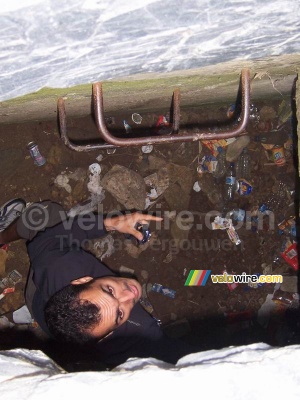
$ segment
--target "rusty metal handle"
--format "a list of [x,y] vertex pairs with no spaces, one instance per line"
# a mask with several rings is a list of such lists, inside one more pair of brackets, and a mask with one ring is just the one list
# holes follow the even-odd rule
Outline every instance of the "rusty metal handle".
[[98,149],[102,149],[115,148],[116,146],[107,143],[101,144],[76,145],[70,141],[67,135],[66,113],[65,109],[64,100],[63,98],[59,98],[57,103],[58,115],[59,124],[61,137],[62,140],[65,145],[72,150],[74,150],[80,152],[86,152]]
[[[101,137],[104,141],[115,146],[131,146],[179,142],[205,140],[213,140],[230,138],[245,134],[245,129],[247,125],[249,117],[250,99],[250,73],[249,69],[242,69],[241,74],[241,79],[242,95],[241,100],[242,106],[241,119],[238,125],[230,130],[217,133],[206,132],[193,134],[187,133],[180,135],[170,135],[154,136],[134,138],[118,138],[110,134],[105,123],[103,101],[102,83],[100,82],[93,84],[93,99],[96,123]],[[173,94],[173,133],[179,131],[179,120],[180,116],[179,97],[179,91],[177,88]]]

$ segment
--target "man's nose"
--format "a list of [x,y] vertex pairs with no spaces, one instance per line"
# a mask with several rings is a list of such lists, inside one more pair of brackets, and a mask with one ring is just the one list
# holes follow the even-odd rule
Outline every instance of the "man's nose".
[[119,294],[118,300],[122,303],[133,300],[135,297],[135,295],[131,290],[127,289],[123,289]]

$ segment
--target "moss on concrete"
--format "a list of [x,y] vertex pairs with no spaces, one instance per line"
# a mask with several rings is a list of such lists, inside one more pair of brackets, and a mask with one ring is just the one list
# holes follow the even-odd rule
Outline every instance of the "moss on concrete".
[[[194,106],[224,101],[231,101],[236,98],[240,75],[242,68],[249,68],[251,73],[251,99],[260,98],[277,97],[289,93],[296,77],[300,59],[299,55],[289,55],[284,56],[251,61],[234,61],[196,69],[160,74],[140,74],[103,82],[104,106],[107,113],[126,110],[153,111],[169,107],[171,102],[173,90],[179,87],[181,94],[181,102],[183,107]],[[57,118],[57,97],[63,97],[65,101],[67,116],[85,116],[91,113],[92,89],[92,83],[66,88],[44,88],[38,91],[0,103],[0,124],[3,124],[33,120],[52,120]]]

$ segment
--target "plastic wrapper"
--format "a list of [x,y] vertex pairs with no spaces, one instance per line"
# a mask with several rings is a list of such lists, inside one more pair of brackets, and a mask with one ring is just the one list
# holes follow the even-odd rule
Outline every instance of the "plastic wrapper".
[[285,248],[281,253],[281,255],[288,264],[296,271],[298,270],[298,258],[297,243],[293,242],[295,243],[287,244]]
[[211,152],[214,157],[217,157],[219,153],[220,148],[224,149],[228,145],[236,140],[236,138],[227,138],[229,139],[210,140],[202,140],[202,142]]
[[214,156],[210,155],[208,156],[204,156],[201,160],[197,168],[197,172],[200,173],[202,173],[207,172],[212,173],[216,170],[217,164],[217,158]]
[[292,216],[283,220],[278,224],[279,232],[280,234],[284,234],[291,235],[295,237],[296,237],[296,227],[295,216]]
[[239,195],[243,196],[248,195],[252,193],[253,187],[251,184],[251,183],[244,179],[238,179],[237,192]]
[[212,222],[212,229],[215,230],[219,229],[223,230],[226,229],[226,231],[231,241],[236,245],[242,244],[241,243],[241,241],[234,227],[231,219],[223,218],[219,216],[216,216],[214,222]]

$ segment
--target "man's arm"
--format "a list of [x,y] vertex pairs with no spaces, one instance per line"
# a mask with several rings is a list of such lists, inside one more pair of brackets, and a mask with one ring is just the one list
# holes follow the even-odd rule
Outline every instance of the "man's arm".
[[148,224],[152,221],[161,221],[162,218],[150,215],[149,215],[136,212],[127,214],[110,217],[106,217],[101,214],[90,213],[77,216],[64,221],[56,227],[53,230],[54,235],[69,235],[72,240],[82,243],[86,240],[91,240],[96,239],[106,234],[111,231],[117,231],[126,234],[134,235],[138,240],[142,240],[143,234],[135,229],[136,223],[144,224]]
[[121,215],[111,218],[104,218],[104,224],[107,231],[116,231],[134,236],[138,240],[142,240],[144,235],[135,228],[137,223],[144,225],[148,225],[152,221],[160,222],[163,218],[136,212],[128,214]]
[[143,234],[135,229],[136,223],[147,224],[151,221],[161,221],[162,218],[137,212],[133,213],[128,213],[105,217],[101,214],[89,213],[77,216],[73,218],[68,218],[66,213],[60,204],[50,201],[43,201],[38,203],[34,203],[25,209],[21,216],[5,230],[0,233],[0,244],[8,243],[19,239],[23,239],[31,241],[39,232],[48,231],[50,235],[72,235],[73,239],[81,242],[85,240],[96,239],[106,234],[110,231],[117,231],[124,233],[131,234],[139,240],[142,239]]

